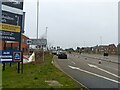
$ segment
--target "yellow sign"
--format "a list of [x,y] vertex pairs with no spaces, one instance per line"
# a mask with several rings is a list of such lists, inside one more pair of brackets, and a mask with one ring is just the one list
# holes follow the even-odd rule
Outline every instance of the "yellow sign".
[[20,26],[7,24],[3,23],[0,23],[0,30],[2,30],[12,32],[20,32]]

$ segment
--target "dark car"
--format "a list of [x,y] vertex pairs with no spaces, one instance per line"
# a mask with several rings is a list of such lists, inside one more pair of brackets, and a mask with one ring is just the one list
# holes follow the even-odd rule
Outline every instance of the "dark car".
[[58,54],[58,59],[67,59],[67,54],[65,53],[62,53]]
[[57,55],[57,51],[55,50],[53,50],[52,53],[53,55]]
[[104,53],[104,56],[108,56],[108,53]]

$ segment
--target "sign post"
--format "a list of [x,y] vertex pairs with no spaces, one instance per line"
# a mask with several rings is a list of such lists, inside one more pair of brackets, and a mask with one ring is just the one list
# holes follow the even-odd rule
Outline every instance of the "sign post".
[[28,39],[28,42],[26,42],[30,45],[35,45],[46,46],[47,44],[47,39]]
[[[2,0],[2,4],[1,6],[2,8],[0,9],[2,12],[0,26],[0,40],[5,42],[8,41],[15,42],[19,42],[19,52],[21,49],[21,36],[24,19],[23,21],[23,0]],[[22,62],[22,70],[23,68],[23,60],[22,56],[18,57],[16,56],[19,56],[20,52],[19,54],[17,50],[17,53],[13,53],[15,54],[15,57],[11,58],[15,60],[13,61],[12,59],[12,62],[18,62],[18,73],[20,73],[20,62]],[[8,62],[6,61],[2,61],[3,65],[3,69],[5,69],[5,65],[4,63]],[[7,49],[5,49],[6,47],[6,45],[3,46],[5,47],[3,51]],[[17,60],[20,58],[22,60]],[[8,60],[7,58],[6,60]],[[11,52],[12,54],[12,51]]]
[[0,53],[0,62],[4,63],[3,64],[3,72],[5,69],[5,63],[11,62],[9,63],[14,62],[18,62],[18,73],[20,73],[20,62],[21,62],[23,57],[21,56],[23,55],[22,52],[23,51],[17,50],[1,50]]
[[44,61],[44,46],[42,44],[43,56],[43,63]]
[[44,46],[48,45],[47,44],[47,39],[28,39],[27,44],[32,45],[38,45],[42,47],[42,49],[43,61],[44,63]]

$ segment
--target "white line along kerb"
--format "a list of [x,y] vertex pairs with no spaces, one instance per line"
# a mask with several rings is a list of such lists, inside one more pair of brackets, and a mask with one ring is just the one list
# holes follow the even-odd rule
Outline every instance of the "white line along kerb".
[[83,70],[77,67],[75,67],[68,65],[68,67],[70,67],[72,69],[81,71],[95,76],[100,77],[107,80],[112,81],[112,82],[120,84],[120,82],[117,81],[106,77],[104,76],[99,75],[85,70]]

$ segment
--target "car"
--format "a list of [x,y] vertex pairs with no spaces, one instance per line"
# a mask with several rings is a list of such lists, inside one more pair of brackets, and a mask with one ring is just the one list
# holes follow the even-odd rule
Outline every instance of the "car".
[[104,53],[104,56],[108,56],[108,53]]
[[61,51],[57,51],[57,56],[62,53],[64,52]]
[[57,51],[55,50],[53,50],[52,53],[53,55],[57,55]]
[[65,53],[59,53],[58,55],[58,59],[67,59],[67,54]]

